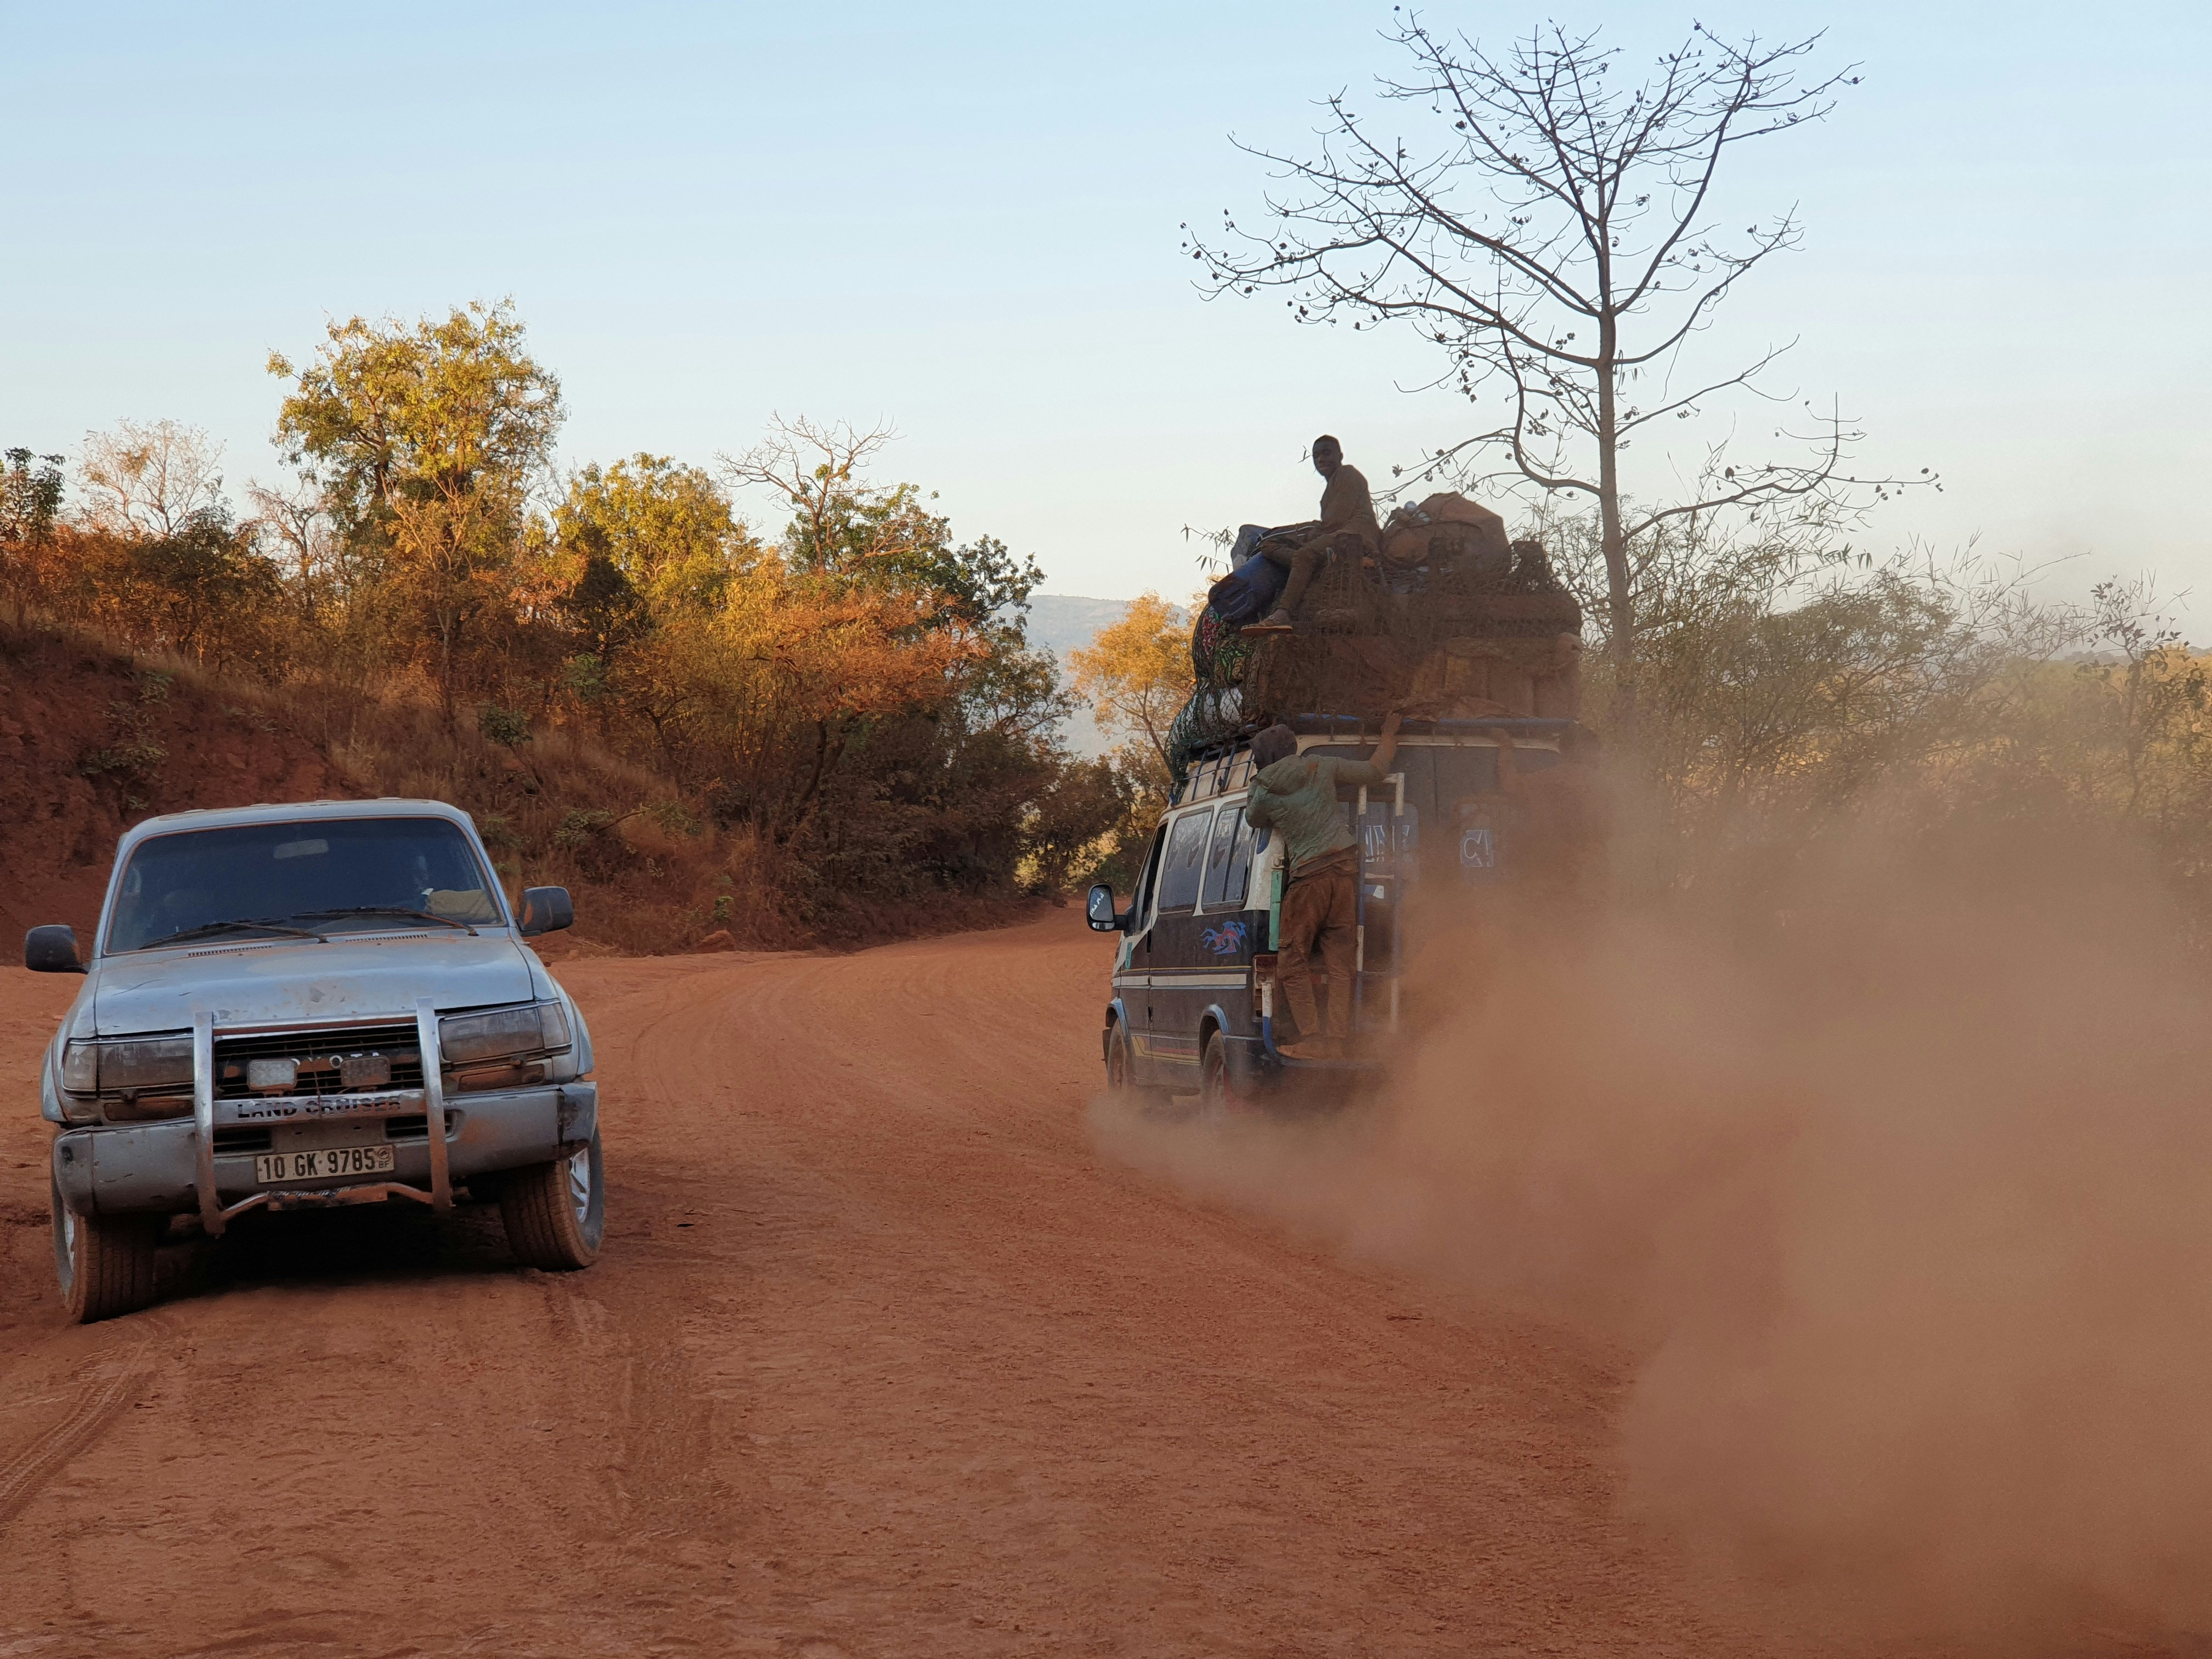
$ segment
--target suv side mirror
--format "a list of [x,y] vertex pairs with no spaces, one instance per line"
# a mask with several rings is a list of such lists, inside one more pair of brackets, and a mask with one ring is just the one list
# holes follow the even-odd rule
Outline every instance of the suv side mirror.
[[570,896],[564,887],[547,886],[526,889],[521,895],[520,931],[525,938],[565,929],[573,926],[574,912]]
[[31,928],[25,936],[24,957],[27,969],[35,972],[84,973],[88,970],[79,960],[73,928],[67,925],[49,925]]
[[1096,932],[1124,931],[1127,919],[1115,915],[1114,891],[1109,884],[1094,884],[1089,890],[1086,907],[1086,915],[1090,927]]

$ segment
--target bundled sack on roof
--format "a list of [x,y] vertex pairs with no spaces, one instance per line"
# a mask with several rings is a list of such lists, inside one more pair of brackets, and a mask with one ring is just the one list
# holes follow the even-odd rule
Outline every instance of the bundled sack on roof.
[[1226,627],[1236,629],[1266,617],[1273,607],[1287,580],[1288,573],[1268,559],[1255,555],[1210,586],[1206,610]]
[[1260,555],[1260,545],[1269,539],[1299,537],[1316,527],[1309,523],[1291,526],[1265,526],[1248,524],[1241,526],[1230,553],[1231,570],[1210,586],[1206,609],[1224,626],[1234,629],[1266,617],[1274,607],[1288,580],[1288,570]]
[[1455,492],[1442,492],[1428,497],[1416,505],[1395,509],[1383,527],[1382,557],[1387,563],[1403,568],[1424,564],[1454,563],[1476,574],[1504,576],[1513,567],[1512,546],[1501,515]]

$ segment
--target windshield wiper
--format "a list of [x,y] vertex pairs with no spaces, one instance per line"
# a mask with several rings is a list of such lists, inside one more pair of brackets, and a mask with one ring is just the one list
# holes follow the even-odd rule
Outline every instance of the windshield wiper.
[[181,930],[149,941],[137,949],[154,948],[228,931],[249,928],[327,943],[327,938],[322,933],[299,929],[273,919],[234,919],[211,922]]
[[430,921],[461,929],[477,937],[477,929],[468,923],[424,910],[398,906],[356,906],[295,913],[295,919],[343,918],[355,916],[387,916],[405,917]]

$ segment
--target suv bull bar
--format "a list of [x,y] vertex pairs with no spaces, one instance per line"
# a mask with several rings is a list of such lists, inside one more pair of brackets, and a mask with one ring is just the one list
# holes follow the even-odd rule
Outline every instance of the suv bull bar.
[[[415,1015],[423,1085],[417,1089],[382,1090],[355,1096],[274,1097],[247,1102],[218,1101],[215,1096],[214,1016],[204,1009],[194,1015],[192,1030],[193,1115],[195,1128],[195,1184],[200,1219],[209,1237],[222,1237],[230,1218],[258,1206],[276,1210],[368,1203],[398,1196],[428,1204],[434,1210],[449,1210],[453,1204],[438,1017],[430,999],[417,1000]],[[216,1182],[214,1137],[216,1127],[265,1120],[287,1105],[322,1121],[350,1119],[374,1120],[419,1112],[424,1115],[431,1179],[428,1189],[402,1181],[386,1181],[325,1188],[299,1188],[257,1192],[226,1206],[221,1201]]]

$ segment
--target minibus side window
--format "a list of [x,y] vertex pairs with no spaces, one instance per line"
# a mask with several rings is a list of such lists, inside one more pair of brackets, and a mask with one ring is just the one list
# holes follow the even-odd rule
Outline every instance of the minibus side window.
[[1209,910],[1225,902],[1235,908],[1243,908],[1244,883],[1249,874],[1251,836],[1244,823],[1244,808],[1240,805],[1222,809],[1216,818],[1207,863],[1203,902]]
[[1239,808],[1237,814],[1239,822],[1237,836],[1231,854],[1224,894],[1224,902],[1236,908],[1245,906],[1256,836],[1253,827],[1243,822],[1243,809]]
[[1199,896],[1204,868],[1209,827],[1214,814],[1208,809],[1188,813],[1171,824],[1161,864],[1159,914],[1189,911]]

